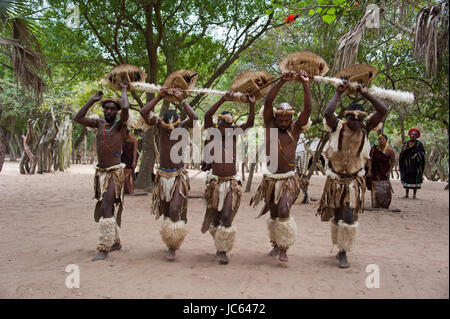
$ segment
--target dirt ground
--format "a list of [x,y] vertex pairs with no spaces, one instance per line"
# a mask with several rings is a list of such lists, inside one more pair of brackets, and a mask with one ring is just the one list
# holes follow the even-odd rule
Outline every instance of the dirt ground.
[[[0,179],[0,298],[254,298],[449,298],[449,193],[440,182],[424,182],[416,200],[402,198],[404,192],[398,179],[392,181],[395,192],[390,208],[399,208],[401,212],[379,211],[366,211],[359,217],[360,229],[355,248],[349,255],[350,269],[339,269],[335,257],[337,247],[331,253],[330,226],[315,215],[317,201],[304,205],[295,205],[291,212],[298,226],[297,243],[288,250],[289,262],[285,264],[267,255],[270,249],[265,217],[255,219],[259,210],[249,207],[250,194],[245,193],[234,223],[238,230],[234,248],[230,254],[230,265],[219,265],[215,256],[215,249],[211,236],[200,232],[205,206],[201,199],[191,197],[188,208],[188,234],[174,263],[164,260],[165,247],[160,238],[159,230],[162,220],[156,220],[150,212],[151,196],[126,196],[122,222],[122,250],[110,253],[106,261],[90,261],[95,252],[98,224],[94,223],[93,168],[87,165],[72,165],[69,171],[30,176],[19,175],[17,163],[5,162]],[[70,264],[78,265],[80,272],[80,288],[66,288],[66,267]],[[372,272],[365,269],[372,263],[379,267],[380,288],[366,288],[366,279]],[[309,195],[316,199],[320,198],[325,176],[312,176]],[[202,173],[193,178],[191,195],[200,196],[204,186]],[[256,190],[262,176],[257,175],[251,190]],[[370,192],[366,196],[366,206],[370,208]]]

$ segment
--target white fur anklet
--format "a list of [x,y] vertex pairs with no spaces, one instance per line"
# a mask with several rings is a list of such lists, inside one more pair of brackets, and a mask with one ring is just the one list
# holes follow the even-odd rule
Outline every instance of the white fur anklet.
[[294,245],[297,231],[297,226],[294,219],[291,216],[287,221],[277,220],[275,224],[274,230],[275,240],[277,246],[286,251],[290,246]]
[[109,218],[105,218],[101,217],[99,221],[99,228],[97,250],[100,250],[109,251],[114,242],[116,235],[115,227],[116,225],[116,221],[114,217]]
[[234,244],[235,238],[236,230],[234,226],[227,227],[227,228],[221,225],[219,225],[216,232],[215,237],[215,244],[217,251],[226,253],[232,250]]
[[176,249],[174,250],[179,249],[187,234],[187,229],[186,224],[182,219],[176,222],[172,222],[169,218],[164,218],[160,231],[161,236],[163,241],[168,248]]
[[339,220],[338,224],[337,245],[339,249],[339,250],[343,250],[346,252],[350,252],[356,241],[356,237],[358,228],[360,224],[356,222],[352,224],[348,224],[344,222],[342,221],[344,220]]

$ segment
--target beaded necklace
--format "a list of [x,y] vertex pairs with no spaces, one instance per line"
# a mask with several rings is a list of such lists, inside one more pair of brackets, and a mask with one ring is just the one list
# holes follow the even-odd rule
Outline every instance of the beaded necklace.
[[164,168],[160,166],[159,169],[166,172],[174,172],[180,169],[184,168],[184,163],[181,167],[173,169]]

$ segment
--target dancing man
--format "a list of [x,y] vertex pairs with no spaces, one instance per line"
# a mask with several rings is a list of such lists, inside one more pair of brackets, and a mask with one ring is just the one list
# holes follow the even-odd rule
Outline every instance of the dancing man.
[[[164,218],[160,232],[163,241],[168,248],[166,257],[170,261],[175,260],[175,251],[179,249],[187,233],[186,222],[187,224],[187,215],[188,193],[190,189],[190,183],[188,174],[184,167],[183,161],[178,161],[172,157],[171,151],[173,146],[183,138],[181,135],[178,140],[171,139],[171,133],[176,128],[193,129],[193,120],[199,120],[195,112],[187,102],[181,103],[188,116],[186,120],[182,121],[176,111],[170,109],[165,112],[162,119],[155,115],[152,111],[158,102],[169,94],[174,96],[180,102],[184,99],[179,89],[172,89],[162,88],[159,95],[153,99],[141,109],[140,113],[148,125],[156,125],[159,135],[160,166],[156,173],[155,184],[152,201],[152,213],[156,215],[157,220],[162,214]],[[182,156],[181,152],[182,148],[177,152],[180,157]]]
[[[301,183],[299,176],[295,171],[295,152],[301,132],[306,131],[311,124],[310,116],[312,104],[308,72],[302,71],[298,75],[294,72],[286,72],[280,81],[269,91],[264,104],[263,113],[265,133],[266,153],[268,157],[268,174],[264,174],[261,184],[249,203],[255,207],[264,198],[264,205],[258,217],[270,210],[270,217],[267,222],[270,240],[273,248],[269,254],[271,256],[279,256],[279,261],[288,262],[287,251],[295,242],[297,227],[293,217],[290,217],[290,209],[300,193]],[[282,86],[295,78],[299,78],[302,83],[304,92],[304,107],[297,120],[293,122],[294,109],[287,103],[280,103],[274,110],[273,103]],[[278,141],[277,154],[270,154],[270,141]],[[274,161],[278,165],[273,165]]]
[[405,198],[409,198],[409,189],[413,189],[413,199],[416,199],[417,190],[420,189],[423,181],[423,176],[425,165],[425,150],[421,141],[417,140],[420,136],[420,131],[413,127],[408,133],[410,140],[402,145],[402,151],[399,157],[399,163],[401,175],[401,181],[406,191]]
[[[80,110],[76,115],[74,120],[82,125],[89,127],[97,128],[97,155],[98,163],[96,167],[94,182],[95,197],[97,200],[94,216],[96,222],[99,222],[99,235],[97,248],[98,253],[92,260],[102,260],[106,258],[109,251],[117,250],[121,249],[120,235],[121,217],[123,206],[124,170],[125,164],[121,163],[121,157],[123,142],[126,135],[129,106],[127,94],[127,90],[128,84],[124,82],[120,84],[122,92],[121,100],[114,98],[102,98],[103,92],[97,92],[90,99]],[[91,106],[99,100],[104,112],[104,120],[85,117]],[[116,218],[114,215],[114,206],[119,206]],[[120,110],[120,120],[116,118]]]
[[356,238],[358,214],[363,212],[364,207],[365,181],[365,174],[364,165],[369,158],[370,146],[368,139],[369,132],[376,127],[386,117],[388,110],[383,103],[369,94],[366,86],[362,84],[358,87],[358,91],[372,104],[376,111],[372,116],[364,121],[367,115],[361,104],[350,104],[345,111],[345,121],[337,119],[334,114],[339,99],[348,86],[348,81],[344,81],[343,85],[338,86],[336,93],[326,107],[324,122],[325,130],[330,132],[329,144],[325,152],[328,160],[328,168],[326,172],[327,177],[317,214],[321,215],[321,220],[326,222],[335,217],[331,222],[331,235],[333,245],[338,245],[339,251],[336,257],[339,261],[339,267],[344,268],[349,267],[346,254],[354,245]]
[[[236,143],[237,135],[243,134],[245,130],[253,126],[255,117],[255,96],[249,96],[248,101],[250,105],[250,109],[247,121],[239,126],[234,125],[235,121],[231,112],[225,111],[218,115],[218,120],[217,125],[213,125],[213,116],[221,105],[226,101],[232,101],[233,92],[229,92],[205,112],[205,129],[217,128],[220,133],[220,137],[216,136],[208,142],[206,149],[212,149],[213,152],[208,154],[207,158],[212,158],[212,171],[209,171],[206,180],[206,187],[204,196],[207,208],[202,228],[204,234],[208,229],[214,240],[217,251],[216,254],[221,264],[227,264],[229,261],[227,254],[232,249],[235,238],[236,230],[232,223],[239,207],[242,193],[240,177],[237,175],[236,164]],[[214,153],[215,149],[220,150],[220,159],[217,161],[214,160],[216,154]]]

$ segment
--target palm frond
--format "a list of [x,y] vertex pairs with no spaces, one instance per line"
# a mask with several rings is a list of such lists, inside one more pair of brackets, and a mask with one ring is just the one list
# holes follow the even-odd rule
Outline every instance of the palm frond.
[[0,0],[0,23],[7,19],[11,17],[18,16],[20,16],[22,13],[27,11],[27,7],[24,1],[10,0]]
[[366,25],[366,21],[370,18],[372,14],[372,10],[367,10],[362,19],[345,34],[341,37],[339,41],[335,59],[333,64],[332,71],[333,74],[354,64],[355,64],[359,48],[360,42],[365,31]]
[[26,17],[30,15],[29,8],[26,7],[25,1],[0,0],[0,27],[8,31],[9,37],[0,37],[0,47],[4,48],[3,53],[7,55],[11,61],[11,68],[21,85],[26,88],[30,88],[38,99],[41,99],[45,84],[39,72],[45,71],[51,77],[50,70],[45,62],[36,34],[39,29],[32,19]]
[[41,99],[45,85],[43,80],[39,73],[41,70],[46,68],[43,58],[41,54],[25,47],[19,40],[0,37],[0,46],[4,47],[11,60],[11,67],[13,72],[16,76],[20,84],[24,87],[30,88],[38,99]]
[[418,14],[416,18],[415,35],[413,49],[413,55],[416,59],[425,63],[426,71],[427,76],[431,72],[435,75],[437,72],[439,60],[448,48],[448,42],[449,36],[448,32],[449,24],[449,8],[448,1],[444,1],[443,3],[436,5],[423,8]]

